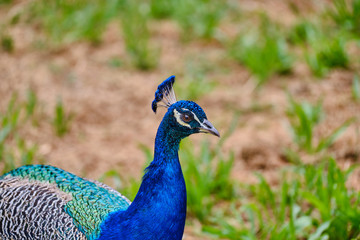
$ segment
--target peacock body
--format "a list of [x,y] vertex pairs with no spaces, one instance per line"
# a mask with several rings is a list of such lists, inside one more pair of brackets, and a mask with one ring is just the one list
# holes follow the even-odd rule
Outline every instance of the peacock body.
[[0,240],[35,239],[118,239],[122,240],[171,239],[182,239],[185,224],[186,212],[186,189],[178,154],[180,140],[194,133],[205,132],[219,136],[218,132],[207,119],[206,115],[199,105],[190,101],[176,101],[172,86],[176,77],[172,76],[160,84],[155,94],[155,99],[152,104],[152,108],[155,113],[159,105],[168,109],[158,129],[155,141],[154,159],[146,169],[139,191],[132,203],[125,197],[111,187],[99,182],[82,178],[56,167],[45,165],[34,165],[24,166],[11,171],[0,177]]

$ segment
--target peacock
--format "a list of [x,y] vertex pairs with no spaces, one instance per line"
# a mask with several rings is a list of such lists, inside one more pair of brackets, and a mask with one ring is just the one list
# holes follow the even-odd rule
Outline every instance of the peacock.
[[186,187],[178,155],[180,140],[194,133],[209,133],[219,137],[219,133],[209,121],[203,109],[196,102],[183,100],[177,102],[173,88],[176,76],[170,76],[157,87],[151,109],[156,113],[158,107],[165,107],[167,110],[159,126],[155,140],[154,158],[146,169],[139,190],[132,203],[123,195],[110,187],[100,182],[79,177],[66,171],[53,166],[45,165],[26,165],[13,170],[0,177],[0,240],[55,239],[76,239],[103,240],[107,239],[132,240],[152,240],[156,239],[167,240],[179,240],[183,238],[186,214]]

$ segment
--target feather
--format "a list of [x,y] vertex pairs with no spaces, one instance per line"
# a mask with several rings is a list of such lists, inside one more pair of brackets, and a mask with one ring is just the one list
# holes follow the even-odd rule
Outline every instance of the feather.
[[[43,200],[39,202],[45,206],[43,212],[40,207],[32,206],[34,213],[32,217],[47,216],[42,220],[44,224],[48,221],[49,226],[62,226],[61,221],[71,220],[69,229],[61,235],[52,239],[80,239],[75,235],[84,235],[88,239],[95,239],[99,237],[100,233],[100,225],[111,212],[126,210],[131,202],[125,197],[105,184],[79,177],[63,170],[55,167],[43,165],[28,165],[16,169],[8,173],[0,178],[0,223],[4,220],[1,216],[2,211],[7,211],[5,196],[11,194],[16,195],[23,194],[30,198],[31,192],[23,188],[30,186],[39,186],[33,192],[38,192],[32,200],[34,204],[41,199],[52,198],[60,203],[54,207],[53,214],[50,211],[52,205],[49,201]],[[27,233],[23,226],[15,223],[13,233],[17,229],[22,236]],[[17,216],[13,216],[5,221],[14,222],[22,220],[20,212]],[[30,201],[23,201],[24,198],[20,198],[18,204],[13,204],[27,209],[25,204]],[[9,239],[13,237],[10,233],[3,232],[0,224],[0,240],[9,233]],[[50,228],[45,232],[41,234],[51,235],[54,230]],[[23,187],[17,185],[21,183]],[[60,212],[55,215],[55,211]]]
[[[152,109],[156,114],[157,106],[169,108],[171,105],[177,102],[175,94],[173,87],[173,85],[175,81],[175,76],[171,76],[165,80],[164,81],[164,82],[159,85],[155,93],[155,98],[152,103]],[[159,102],[161,102],[164,104],[159,104]]]

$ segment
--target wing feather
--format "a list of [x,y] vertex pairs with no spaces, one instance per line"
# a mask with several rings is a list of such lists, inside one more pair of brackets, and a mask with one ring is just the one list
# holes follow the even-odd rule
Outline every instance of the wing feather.
[[[125,211],[131,203],[128,199],[112,188],[100,182],[82,178],[58,168],[45,165],[31,165],[21,167],[10,172],[0,178],[0,188],[3,188],[1,184],[6,187],[15,183],[9,183],[9,179],[16,179],[11,181],[19,182],[19,179],[24,179],[28,181],[28,185],[32,185],[35,183],[40,183],[45,184],[45,195],[49,195],[50,191],[55,191],[57,199],[61,199],[63,203],[61,206],[66,215],[71,217],[73,225],[76,226],[87,239],[96,239],[100,233],[100,225],[106,218],[108,214],[117,211]],[[24,189],[20,191],[28,191],[30,190]],[[18,192],[22,187],[18,187]]]

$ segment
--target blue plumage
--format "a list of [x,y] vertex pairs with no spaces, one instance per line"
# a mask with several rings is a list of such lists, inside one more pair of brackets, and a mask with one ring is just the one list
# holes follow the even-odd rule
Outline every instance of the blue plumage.
[[[19,168],[0,178],[0,212],[9,212],[14,206],[5,202],[3,196],[9,196],[9,191],[22,193],[23,186],[36,185],[41,189],[36,196],[50,196],[59,202],[56,206],[51,205],[56,211],[58,215],[49,217],[53,221],[52,226],[64,224],[60,220],[67,222],[68,227],[57,234],[58,228],[46,228],[39,223],[39,232],[45,236],[56,233],[57,239],[67,239],[69,235],[74,239],[102,239],[144,240],[148,239],[177,240],[182,239],[185,224],[186,212],[186,189],[178,154],[180,140],[194,133],[204,132],[219,136],[218,132],[207,119],[206,114],[199,105],[191,101],[176,101],[175,95],[172,88],[176,77],[172,76],[160,84],[155,94],[155,99],[152,104],[152,108],[155,113],[158,105],[168,108],[158,129],[155,140],[154,159],[146,169],[140,188],[133,202],[129,205],[127,199],[109,187],[100,183],[80,178],[64,171],[50,166],[31,166]],[[10,235],[14,232],[19,232],[21,239],[32,239],[22,226],[13,227],[16,231],[0,230],[0,239],[17,239],[16,235]],[[14,216],[9,215],[2,219],[0,215],[0,221],[8,226],[13,222],[20,222],[24,221],[21,214]],[[34,214],[43,214],[34,203]],[[27,211],[20,201],[20,211]],[[43,205],[50,207],[50,203],[44,202]],[[63,237],[62,233],[66,230],[67,236]],[[165,105],[160,105],[161,101]],[[106,200],[111,197],[111,201]],[[29,193],[27,197],[33,194]]]

